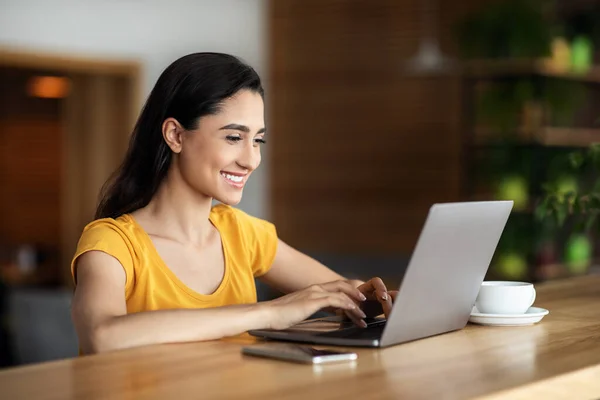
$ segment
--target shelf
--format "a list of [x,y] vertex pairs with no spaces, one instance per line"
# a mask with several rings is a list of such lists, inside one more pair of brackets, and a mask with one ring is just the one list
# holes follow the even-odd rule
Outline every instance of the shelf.
[[504,138],[500,136],[498,132],[493,130],[480,128],[476,129],[474,142],[478,145],[494,144],[503,139],[520,144],[536,144],[545,146],[564,147],[586,147],[594,143],[600,143],[600,129],[583,128],[544,127],[538,130],[522,129],[518,129],[515,135]]
[[525,59],[521,60],[476,60],[464,62],[462,67],[464,76],[476,78],[494,78],[517,77],[527,75],[533,75],[584,82],[600,84],[600,66],[592,66],[587,73],[581,74],[568,71],[561,71],[556,69],[548,62],[544,60],[529,60]]

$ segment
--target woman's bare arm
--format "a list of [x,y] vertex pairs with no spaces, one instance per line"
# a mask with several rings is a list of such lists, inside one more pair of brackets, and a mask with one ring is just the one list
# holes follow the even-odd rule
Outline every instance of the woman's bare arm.
[[269,328],[285,328],[306,318],[320,309],[332,307],[358,311],[352,300],[344,293],[334,290],[329,291],[318,285],[273,301],[247,305],[241,305],[202,309],[183,309],[152,311],[127,314],[125,298],[125,273],[119,261],[108,254],[98,251],[91,251],[83,255],[78,259],[76,272],[77,282],[72,308],[72,316],[79,339],[81,348],[84,353],[96,353],[131,347],[162,343],[210,340],[236,335],[252,329]]

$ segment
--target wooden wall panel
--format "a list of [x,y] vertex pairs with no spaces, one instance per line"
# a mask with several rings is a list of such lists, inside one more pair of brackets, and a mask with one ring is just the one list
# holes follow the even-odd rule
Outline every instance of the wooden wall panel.
[[22,70],[0,66],[0,247],[6,249],[25,244],[34,244],[42,246],[47,250],[53,250],[58,246],[60,227],[60,216],[57,212],[60,196],[61,125],[58,116],[61,101],[57,99],[42,99],[29,96],[26,90],[29,78],[34,75],[48,75],[50,71]]
[[61,128],[58,119],[40,118],[36,119],[0,119],[0,242],[5,245],[37,244],[51,249],[58,248],[60,228],[60,217],[58,213],[60,196],[60,184]]
[[[422,3],[417,0],[339,1],[304,0],[275,0],[270,2],[270,64],[269,121],[272,175],[272,214],[281,238],[306,251],[358,253],[373,252],[409,253],[412,249],[431,203],[460,200],[460,90],[458,78],[452,75],[417,77],[406,74],[406,61],[416,53],[421,27],[419,18]],[[445,53],[456,53],[451,33],[455,21],[471,5],[466,3],[446,2],[440,8],[436,25]]]

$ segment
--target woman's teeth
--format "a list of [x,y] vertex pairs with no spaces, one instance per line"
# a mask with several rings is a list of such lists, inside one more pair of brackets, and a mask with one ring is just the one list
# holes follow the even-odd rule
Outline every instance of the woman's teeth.
[[243,177],[222,173],[222,174],[225,178],[237,183],[241,183],[243,181]]

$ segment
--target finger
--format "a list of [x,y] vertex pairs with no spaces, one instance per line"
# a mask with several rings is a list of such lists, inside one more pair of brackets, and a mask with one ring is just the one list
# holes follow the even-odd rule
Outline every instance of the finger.
[[374,277],[367,282],[360,286],[359,285],[359,290],[364,293],[372,293],[373,299],[376,299],[382,303],[388,299],[387,289],[385,285],[381,279],[377,277]]
[[[358,326],[363,327],[367,326],[363,319],[366,318],[366,314],[364,312],[360,307],[356,306],[355,308],[343,310],[345,315],[355,324]],[[345,293],[337,292],[330,292],[330,296],[338,297],[344,302],[349,301],[353,301]]]
[[391,312],[392,308],[392,299],[391,295],[388,295],[386,300],[381,300],[381,303],[385,317],[388,318]]
[[341,309],[350,320],[357,325],[363,327],[367,327],[363,320],[366,316],[362,309],[356,305],[352,299],[344,293],[340,292],[326,292],[315,292],[310,296],[314,299],[324,299],[328,301],[327,305],[320,307],[323,309],[330,307],[335,307]]
[[330,291],[337,291],[342,292],[357,302],[361,302],[366,300],[365,295],[357,288],[352,285],[346,281],[336,281],[330,282],[321,285],[325,290]]
[[[366,314],[364,312],[360,307],[356,307],[356,308],[348,310],[343,310],[345,315],[355,324],[361,327],[366,327],[366,324],[363,319],[366,318]],[[352,299],[344,293],[340,292],[329,292],[331,296],[339,297],[344,301],[348,300],[352,301]]]
[[329,307],[338,308],[347,311],[355,310],[358,308],[355,303],[346,296],[342,294],[341,296],[337,293],[324,293],[309,299],[309,303],[320,306],[315,311]]
[[366,315],[363,310],[359,307],[355,308],[357,309],[350,310],[345,313],[350,317],[351,315],[352,317],[353,318],[358,319],[362,319],[366,318]]
[[351,302],[356,305],[356,304],[352,298],[345,293],[340,291],[329,291],[325,290],[321,292],[313,292],[310,296],[314,298],[327,297],[338,297],[342,299],[342,300],[346,300]]
[[[355,312],[346,310],[345,312],[344,310],[345,315],[356,325],[360,327],[366,328],[367,326],[366,322],[364,321],[364,317],[358,316],[357,316]],[[364,312],[363,314],[361,310],[362,315],[364,315]]]
[[399,292],[397,290],[393,290],[388,292],[391,298],[389,302],[390,303],[389,308],[384,307],[384,313],[387,319],[390,316],[392,308],[395,303]]
[[386,301],[391,300],[389,295],[388,295],[386,286],[380,278],[376,277],[371,280],[375,289],[376,295],[377,293],[377,298],[383,300],[381,301]]

